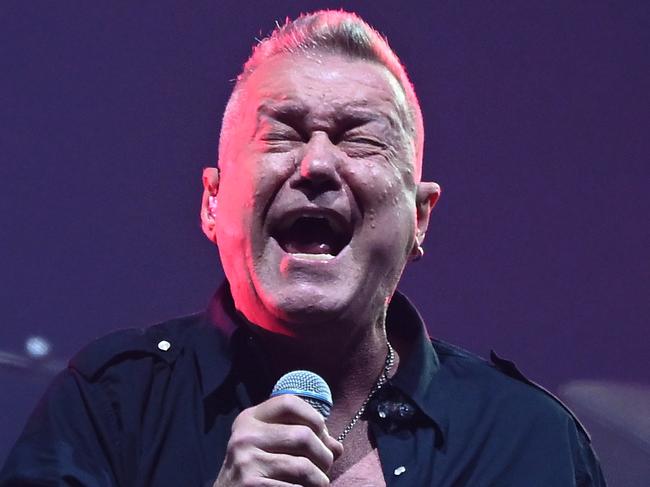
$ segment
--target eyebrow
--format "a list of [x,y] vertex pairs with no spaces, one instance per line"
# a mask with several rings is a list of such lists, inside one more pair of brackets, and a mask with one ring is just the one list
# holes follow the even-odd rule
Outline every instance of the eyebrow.
[[[375,121],[387,121],[392,128],[397,128],[402,126],[400,118],[388,113],[384,110],[372,110],[366,107],[364,101],[353,102],[337,109],[334,115],[334,119],[338,122],[342,122],[346,125],[346,129],[357,127]],[[260,103],[257,110],[258,116],[263,115],[271,117],[281,122],[286,122],[299,120],[303,121],[309,115],[309,109],[300,100],[290,99],[277,102],[268,100]]]
[[304,118],[308,113],[308,109],[297,100],[288,101],[284,100],[280,102],[265,101],[260,104],[257,109],[258,115],[265,115],[277,118],[293,117]]

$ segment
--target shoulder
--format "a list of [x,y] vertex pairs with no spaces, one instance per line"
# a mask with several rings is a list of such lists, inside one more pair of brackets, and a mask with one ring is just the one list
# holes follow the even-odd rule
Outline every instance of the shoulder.
[[535,421],[541,429],[552,426],[575,429],[585,441],[590,442],[589,434],[572,411],[548,390],[526,377],[513,362],[499,356],[494,350],[490,352],[490,362],[462,348],[439,340],[431,339],[432,343],[440,360],[441,372],[452,376],[459,384],[458,390],[462,391],[462,395],[474,396],[486,406],[486,401],[505,421],[516,421],[519,417],[524,421]]
[[75,371],[88,381],[94,381],[109,368],[128,362],[131,368],[146,364],[161,363],[171,365],[175,362],[187,347],[192,345],[194,335],[204,332],[206,327],[204,313],[196,313],[191,315],[172,319],[147,327],[118,330],[91,342],[81,349],[69,362],[69,368]]
[[[489,362],[456,346],[436,340],[431,340],[441,364],[436,374],[439,387],[448,393],[445,398],[448,412],[449,431],[455,431],[455,438],[462,438],[461,446],[463,450],[471,449],[467,444],[474,444],[480,451],[486,450],[494,468],[501,468],[513,479],[528,478],[534,472],[540,485],[560,485],[557,479],[562,479],[563,485],[571,479],[576,485],[604,486],[605,482],[596,456],[591,446],[589,434],[571,410],[551,393],[525,376],[512,361],[500,357],[492,350]],[[514,481],[504,481],[503,485],[514,485]],[[517,445],[516,450],[503,445]]]

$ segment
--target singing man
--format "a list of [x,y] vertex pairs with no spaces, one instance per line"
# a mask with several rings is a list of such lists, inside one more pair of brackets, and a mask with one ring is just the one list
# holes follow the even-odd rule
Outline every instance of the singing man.
[[[478,487],[485,486],[558,487],[606,485],[585,430],[562,404],[521,375],[512,364],[493,355],[491,363],[459,348],[428,337],[425,322],[405,296],[395,291],[405,266],[423,257],[430,215],[441,193],[438,184],[422,180],[424,128],[417,97],[405,69],[384,38],[353,13],[320,10],[284,24],[255,47],[236,83],[225,110],[219,144],[218,166],[203,171],[202,230],[217,246],[226,278],[206,311],[139,330],[120,331],[89,344],[55,380],[39,404],[0,473],[0,485],[133,486],[199,486]],[[307,369],[318,374],[330,385],[334,405],[327,421],[305,401],[291,394],[268,398],[275,381],[287,371]]]

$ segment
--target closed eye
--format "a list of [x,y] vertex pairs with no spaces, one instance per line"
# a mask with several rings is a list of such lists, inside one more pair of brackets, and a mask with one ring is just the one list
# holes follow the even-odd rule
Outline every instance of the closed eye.
[[371,145],[382,148],[386,146],[385,144],[373,138],[365,137],[351,137],[344,139],[344,142],[348,142]]
[[302,141],[301,136],[297,132],[288,131],[284,132],[270,132],[262,136],[261,139],[265,141]]
[[262,144],[265,151],[276,153],[282,153],[292,151],[296,146],[298,144],[302,143],[302,138],[298,132],[289,127],[283,126],[281,127],[271,127],[259,135],[259,140]]
[[303,142],[303,137],[295,128],[288,124],[277,121],[268,121],[262,124],[258,136],[260,141],[271,143],[292,142]]

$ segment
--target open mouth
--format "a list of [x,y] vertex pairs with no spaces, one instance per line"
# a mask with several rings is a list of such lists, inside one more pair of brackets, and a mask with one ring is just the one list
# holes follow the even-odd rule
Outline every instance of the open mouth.
[[352,237],[352,232],[349,226],[328,215],[308,215],[302,214],[287,218],[270,234],[285,252],[292,254],[300,254],[312,256],[335,257],[349,243]]

